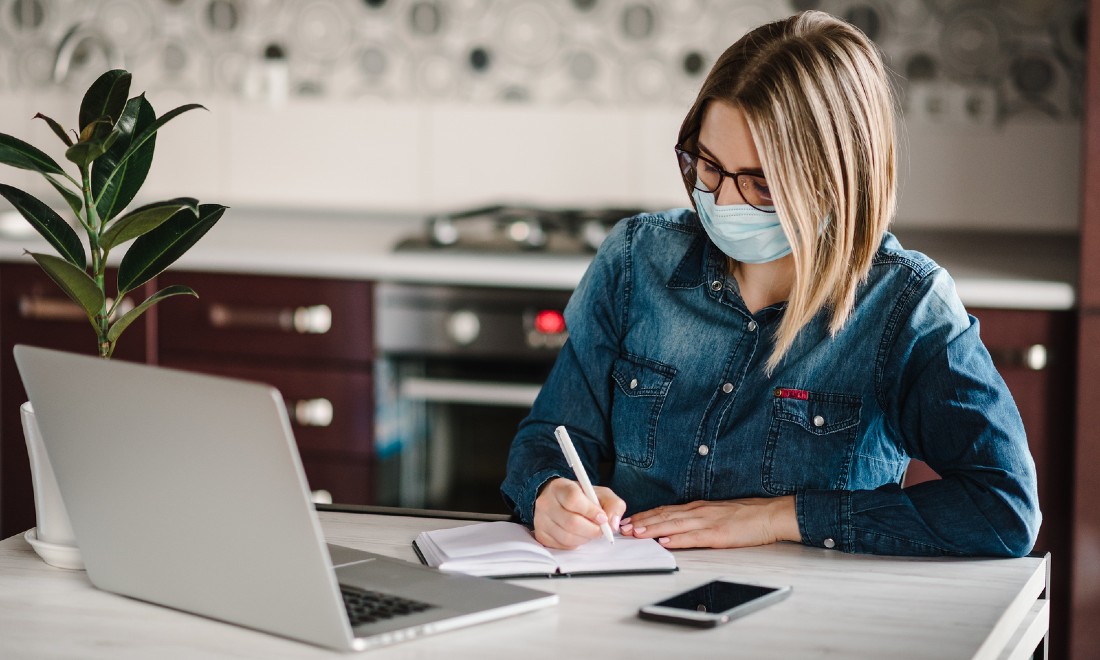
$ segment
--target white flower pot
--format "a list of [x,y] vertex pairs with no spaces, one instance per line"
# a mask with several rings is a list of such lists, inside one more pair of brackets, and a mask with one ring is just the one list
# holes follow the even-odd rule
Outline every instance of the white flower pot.
[[26,401],[20,408],[21,419],[29,455],[35,503],[37,527],[27,531],[24,536],[34,549],[48,564],[62,568],[82,570],[84,566],[71,524],[37,424],[32,404]]

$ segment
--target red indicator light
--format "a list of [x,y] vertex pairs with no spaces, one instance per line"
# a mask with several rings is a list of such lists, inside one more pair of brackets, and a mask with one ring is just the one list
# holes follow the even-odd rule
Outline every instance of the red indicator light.
[[542,310],[537,313],[534,322],[534,327],[537,332],[548,335],[554,335],[563,333],[566,329],[565,320],[562,312],[555,310]]

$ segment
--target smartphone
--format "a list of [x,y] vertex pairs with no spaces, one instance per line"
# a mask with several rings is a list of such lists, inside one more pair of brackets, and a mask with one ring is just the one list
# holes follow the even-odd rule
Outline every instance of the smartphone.
[[638,614],[641,618],[700,627],[713,627],[757,610],[786,598],[792,591],[790,586],[773,587],[739,583],[724,578],[720,578],[659,602],[640,608]]

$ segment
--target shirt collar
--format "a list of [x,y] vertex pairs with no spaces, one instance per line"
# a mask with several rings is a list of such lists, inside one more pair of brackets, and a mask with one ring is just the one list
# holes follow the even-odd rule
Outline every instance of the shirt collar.
[[724,287],[728,276],[727,257],[708,238],[704,233],[699,233],[692,242],[666,284],[667,288],[694,288],[700,286],[710,286],[714,282],[719,282],[720,286],[711,294],[719,294]]
[[[715,246],[704,233],[700,233],[694,239],[666,284],[667,289],[687,289],[705,286],[710,298],[717,300],[722,298],[724,289],[729,285],[728,281],[732,279],[728,267],[728,257]],[[784,312],[788,304],[784,301],[759,310],[758,314],[763,322],[769,322]]]

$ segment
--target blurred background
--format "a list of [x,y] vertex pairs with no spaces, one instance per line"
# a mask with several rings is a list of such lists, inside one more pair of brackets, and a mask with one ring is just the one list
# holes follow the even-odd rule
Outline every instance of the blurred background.
[[[1021,411],[1038,471],[1045,525],[1036,549],[1054,552],[1051,657],[1094,657],[1100,638],[1087,621],[1100,620],[1100,497],[1089,467],[1100,463],[1095,435],[1100,387],[1099,197],[1082,187],[1082,172],[1100,161],[1095,128],[1083,130],[1088,6],[1087,0],[0,0],[0,131],[37,145],[65,164],[61,145],[37,111],[74,128],[79,97],[106,68],[126,68],[160,113],[196,101],[211,111],[183,114],[157,136],[157,157],[138,203],[183,195],[234,207],[183,264],[194,271],[164,274],[158,284],[187,283],[204,298],[161,306],[128,332],[129,359],[273,383],[286,397],[304,467],[316,500],[498,513],[506,449],[567,335],[561,310],[598,244],[626,209],[661,209],[688,204],[672,151],[683,116],[717,56],[748,30],[800,10],[821,8],[859,26],[879,45],[893,74],[900,106],[901,194],[895,228],[906,246],[926,251],[950,271]],[[23,254],[30,226],[0,203],[0,539],[34,525],[30,477],[17,409],[25,400],[11,357],[11,344],[23,342],[71,350],[88,350],[83,313],[65,313],[54,287]],[[39,176],[5,167],[0,181],[61,204]]]

